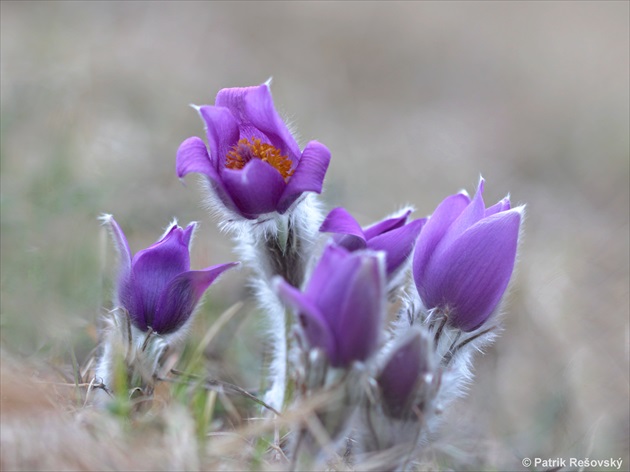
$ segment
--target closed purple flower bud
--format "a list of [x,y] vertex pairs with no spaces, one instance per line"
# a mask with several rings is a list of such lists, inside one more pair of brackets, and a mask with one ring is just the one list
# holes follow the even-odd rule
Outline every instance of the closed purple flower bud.
[[415,330],[400,341],[390,354],[388,359],[376,379],[381,391],[383,401],[389,416],[399,418],[404,416],[409,410],[418,390],[426,381],[432,381],[431,372],[431,365],[429,357],[432,353],[428,339],[420,330]]
[[117,285],[117,303],[127,311],[133,324],[142,331],[152,330],[159,334],[168,334],[176,332],[188,321],[203,294],[219,275],[238,264],[234,263],[221,264],[196,271],[190,271],[190,261],[189,246],[197,223],[192,223],[183,229],[174,222],[162,238],[150,247],[139,252],[132,257],[126,237],[111,215],[103,215],[102,220],[109,227],[121,259]]
[[439,205],[424,227],[417,242],[413,262],[413,271],[415,283],[422,301],[428,309],[436,308],[448,316],[450,326],[469,332],[481,326],[495,310],[508,285],[514,267],[521,220],[525,207],[511,209],[508,197],[486,209],[482,196],[485,181],[481,178],[477,192],[472,200],[463,193],[450,196]]
[[351,251],[359,249],[383,250],[386,255],[386,271],[388,277],[395,273],[411,255],[418,236],[427,219],[420,219],[407,223],[408,217],[412,210],[409,209],[397,216],[380,221],[363,229],[359,224],[344,208],[339,207],[332,210],[327,216],[320,228],[321,232],[335,233],[334,239],[335,243]]
[[193,172],[204,174],[209,180],[216,194],[227,208],[247,219],[255,219],[262,214],[273,212],[284,214],[304,192],[321,192],[324,178],[330,159],[330,151],[318,141],[310,141],[302,151],[275,109],[268,83],[253,87],[222,89],[217,95],[214,106],[196,107],[206,126],[208,146],[198,137],[190,137],[182,143],[177,152],[176,171],[179,178]]
[[377,253],[359,251],[351,253],[343,248],[331,245],[326,248],[311,277],[304,294],[279,277],[275,279],[276,289],[280,297],[297,311],[301,328],[311,348],[320,348],[325,352],[331,365],[335,367],[347,367],[354,361],[363,361],[370,357],[376,348],[381,328],[385,307],[385,297],[384,264],[381,256]]

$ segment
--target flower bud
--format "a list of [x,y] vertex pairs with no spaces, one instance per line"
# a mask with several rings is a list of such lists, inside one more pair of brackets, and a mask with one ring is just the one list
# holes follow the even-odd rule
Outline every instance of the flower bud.
[[102,219],[110,230],[121,259],[118,280],[116,286],[118,304],[127,311],[134,326],[144,333],[150,329],[157,334],[170,334],[179,330],[190,318],[203,294],[219,275],[239,263],[222,264],[195,271],[190,271],[190,261],[189,246],[197,223],[192,223],[184,229],[173,223],[162,238],[150,247],[139,252],[132,257],[126,237],[111,215],[105,215]]
[[464,193],[453,195],[445,199],[437,208],[424,227],[417,241],[413,262],[413,275],[418,292],[427,309],[437,309],[447,316],[449,325],[467,332],[474,330],[486,322],[499,303],[509,283],[515,262],[520,226],[524,207],[511,209],[508,196],[493,206],[486,208],[482,197],[484,182],[481,178],[476,195],[472,200]]
[[385,301],[384,265],[382,256],[377,253],[362,251],[350,253],[343,248],[331,245],[326,248],[323,255],[309,281],[305,293],[301,292],[280,278],[275,278],[275,287],[281,299],[295,308],[302,332],[311,348],[320,348],[325,352],[332,367],[347,367],[354,361],[363,361],[370,357],[376,348],[383,321]]
[[409,334],[401,339],[393,349],[376,379],[384,405],[384,410],[390,417],[401,418],[409,416],[414,405],[424,394],[433,379],[431,356],[433,352],[430,347],[429,339],[426,334],[418,330],[413,329]]

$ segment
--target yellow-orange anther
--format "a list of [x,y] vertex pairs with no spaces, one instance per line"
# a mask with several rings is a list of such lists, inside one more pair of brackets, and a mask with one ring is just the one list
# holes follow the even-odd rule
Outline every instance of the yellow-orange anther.
[[252,137],[251,139],[243,138],[227,153],[225,166],[230,169],[242,169],[252,158],[256,158],[268,163],[278,171],[286,181],[293,175],[292,162],[288,157],[280,154],[280,150],[269,144],[261,142],[260,139]]

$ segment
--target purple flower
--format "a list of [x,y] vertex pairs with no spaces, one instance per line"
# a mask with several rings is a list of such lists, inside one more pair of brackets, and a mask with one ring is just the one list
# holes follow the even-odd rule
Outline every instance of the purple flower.
[[327,232],[336,233],[333,238],[336,244],[344,247],[350,251],[367,248],[375,251],[380,250],[384,251],[386,255],[386,272],[389,277],[408,259],[412,252],[417,238],[427,218],[407,223],[408,217],[412,210],[407,210],[397,216],[383,220],[364,229],[359,224],[344,208],[339,207],[332,210],[327,216],[320,228],[320,232]]
[[420,331],[414,330],[406,337],[402,339],[390,354],[387,361],[376,379],[381,391],[383,400],[390,417],[401,417],[409,408],[417,390],[421,385],[422,381],[431,371],[429,360],[430,351],[428,340]]
[[217,95],[214,106],[200,106],[198,111],[206,126],[209,152],[202,140],[197,137],[188,138],[180,146],[177,153],[176,166],[177,175],[181,178],[189,173],[195,172],[203,174],[208,178],[215,192],[227,208],[247,219],[255,219],[262,214],[273,212],[284,214],[304,192],[321,192],[324,178],[330,159],[330,151],[318,141],[310,141],[302,152],[274,107],[268,83],[256,87],[222,89]]
[[327,355],[330,364],[334,367],[347,367],[354,361],[365,361],[376,349],[384,313],[385,291],[383,262],[379,255],[371,252],[361,251],[350,253],[343,248],[332,245],[326,248],[312,275],[304,294],[279,277],[275,279],[276,289],[282,299],[296,309],[301,327],[308,342],[312,348],[321,348]]
[[182,327],[191,316],[205,290],[209,287],[218,276],[239,263],[222,264],[195,271],[190,271],[190,262],[189,247],[192,235],[196,227],[196,223],[192,223],[183,229],[174,222],[162,238],[150,247],[139,252],[132,257],[126,237],[111,215],[104,215],[102,219],[109,227],[121,259],[120,269],[117,284],[118,303],[127,310],[134,325],[143,332],[151,328],[159,334],[170,334]]
[[481,178],[477,192],[472,200],[463,193],[450,196],[439,205],[423,229],[416,245],[413,263],[413,271],[416,287],[425,306],[430,309],[436,308],[448,316],[449,324],[464,331],[471,331],[482,325],[494,311],[508,285],[514,266],[523,207],[511,209],[509,197],[486,209],[482,196],[485,181]]

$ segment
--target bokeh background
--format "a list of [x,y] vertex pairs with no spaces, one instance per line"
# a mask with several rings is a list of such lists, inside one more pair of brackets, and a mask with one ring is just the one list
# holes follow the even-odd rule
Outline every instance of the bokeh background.
[[[447,413],[443,443],[464,462],[502,470],[519,469],[522,457],[622,458],[629,469],[629,81],[629,2],[54,2],[1,1],[1,355],[27,359],[64,354],[69,342],[81,358],[93,347],[93,324],[108,302],[113,253],[96,218],[102,212],[114,213],[136,251],[154,242],[171,219],[202,222],[193,253],[195,269],[235,259],[228,236],[221,234],[200,204],[201,188],[192,176],[183,187],[173,172],[178,143],[192,135],[203,136],[202,123],[188,104],[211,104],[222,87],[256,85],[273,76],[272,90],[277,107],[297,128],[303,143],[314,138],[328,145],[333,156],[323,197],[327,209],[342,204],[367,224],[406,204],[414,204],[417,218],[429,214],[444,197],[466,187],[472,193],[481,173],[487,180],[485,200],[492,203],[510,192],[513,202],[527,203],[527,215],[517,271],[506,310],[504,335],[477,363],[477,378],[468,396]],[[259,332],[251,309],[245,326],[226,341],[225,359],[234,359],[231,376],[255,384]],[[212,289],[198,323],[204,323],[213,313],[247,296],[245,271],[228,274]]]

